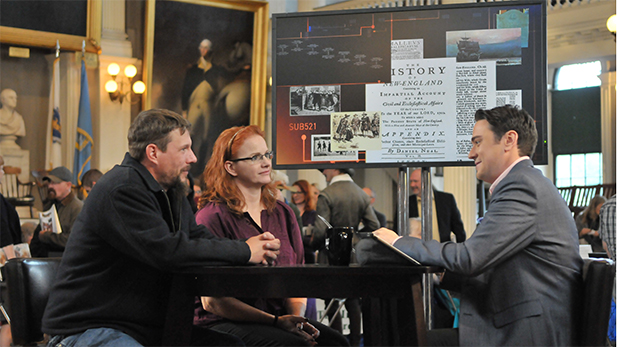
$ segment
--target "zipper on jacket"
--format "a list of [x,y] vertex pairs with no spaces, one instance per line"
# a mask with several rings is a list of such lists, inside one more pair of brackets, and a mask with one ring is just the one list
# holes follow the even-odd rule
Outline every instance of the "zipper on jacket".
[[170,215],[170,219],[172,226],[172,230],[173,232],[177,232],[176,228],[175,230],[175,226],[173,214],[171,203],[168,196],[167,195],[165,190],[160,191],[162,192],[165,197],[167,202],[167,206],[169,210]]

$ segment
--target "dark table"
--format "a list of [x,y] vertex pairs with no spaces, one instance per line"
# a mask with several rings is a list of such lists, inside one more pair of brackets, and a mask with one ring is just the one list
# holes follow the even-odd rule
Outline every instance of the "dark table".
[[[361,297],[368,299],[363,301],[363,326],[365,346],[394,344],[399,345],[426,345],[426,325],[424,317],[421,282],[422,274],[438,272],[441,268],[430,266],[410,266],[390,265],[368,266],[339,266],[303,265],[270,267],[262,266],[221,266],[201,268],[190,274],[178,274],[174,276],[165,326],[163,345],[176,346],[189,346],[195,296],[225,296],[251,298],[259,297],[280,298],[292,297],[345,298]],[[391,318],[383,317],[383,311],[379,301],[397,300],[393,327]],[[381,298],[377,300],[368,298]]]

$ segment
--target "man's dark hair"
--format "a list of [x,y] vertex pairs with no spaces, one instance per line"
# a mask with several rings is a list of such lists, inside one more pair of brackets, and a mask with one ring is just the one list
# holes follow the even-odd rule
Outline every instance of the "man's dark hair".
[[520,156],[527,156],[532,157],[536,148],[538,136],[534,119],[524,110],[515,106],[509,105],[498,107],[488,110],[477,110],[475,114],[475,121],[486,120],[489,124],[491,129],[495,135],[496,141],[500,141],[504,134],[508,131],[512,130],[518,133],[518,148]]
[[97,182],[103,175],[103,173],[97,169],[91,169],[84,173],[81,179],[82,185],[82,186],[87,187],[92,187],[94,182]]
[[342,169],[338,169],[340,173],[344,174],[348,174],[351,177],[353,177],[355,173],[355,170],[351,168],[340,168]]
[[129,129],[128,135],[129,153],[135,159],[141,162],[145,156],[145,149],[150,144],[154,144],[164,152],[168,144],[171,140],[169,134],[176,129],[180,129],[181,135],[186,131],[190,131],[191,123],[180,115],[172,111],[163,109],[152,109],[141,112],[136,118]]

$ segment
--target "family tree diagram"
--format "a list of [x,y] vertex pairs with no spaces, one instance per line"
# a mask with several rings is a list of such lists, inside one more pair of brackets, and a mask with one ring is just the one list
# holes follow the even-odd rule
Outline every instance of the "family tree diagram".
[[[319,45],[315,43],[309,44],[304,48],[300,45],[306,42],[305,41],[299,40],[294,40],[292,43],[296,46],[290,50],[296,52],[302,52],[307,50],[306,54],[313,56],[321,54],[318,50]],[[338,51],[338,59],[336,61],[343,64],[352,62],[352,59],[349,58],[351,53],[350,51]],[[333,52],[337,51],[332,47],[327,47],[322,49],[323,53],[321,56],[322,59],[333,59],[337,57]],[[351,56],[354,60],[353,65],[360,66],[368,64],[369,63],[363,60],[367,54],[359,53]],[[374,57],[370,59],[371,64],[370,67],[376,69],[380,69],[384,67],[378,63],[384,59],[381,57]],[[290,53],[284,49],[288,48],[288,45],[283,43],[277,46],[280,50],[277,54],[282,56]]]
[[[289,29],[284,30],[285,36],[280,34],[276,39],[276,55],[277,63],[294,68],[294,76],[285,76],[285,72],[277,78],[278,85],[292,84],[296,85],[301,84],[309,85],[317,82],[321,84],[334,83],[375,83],[389,81],[390,67],[390,45],[391,29],[386,17],[372,14],[357,16],[334,16],[324,19],[301,18],[294,22]],[[304,80],[299,83],[298,76],[307,76]]]

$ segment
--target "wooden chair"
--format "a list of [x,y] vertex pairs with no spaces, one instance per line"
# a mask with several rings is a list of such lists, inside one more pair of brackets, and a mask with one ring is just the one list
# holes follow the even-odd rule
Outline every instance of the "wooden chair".
[[575,217],[588,206],[593,197],[597,195],[601,195],[608,199],[615,194],[616,188],[616,184],[605,184],[589,186],[579,186],[565,187],[557,188],[566,202],[574,217]]
[[0,184],[0,191],[5,198],[14,206],[28,206],[30,210],[30,217],[34,218],[33,208],[35,199],[32,193],[32,189],[35,184],[34,182],[30,182],[22,183],[18,177],[21,173],[21,168],[17,167],[5,166],[4,171],[5,173]]

